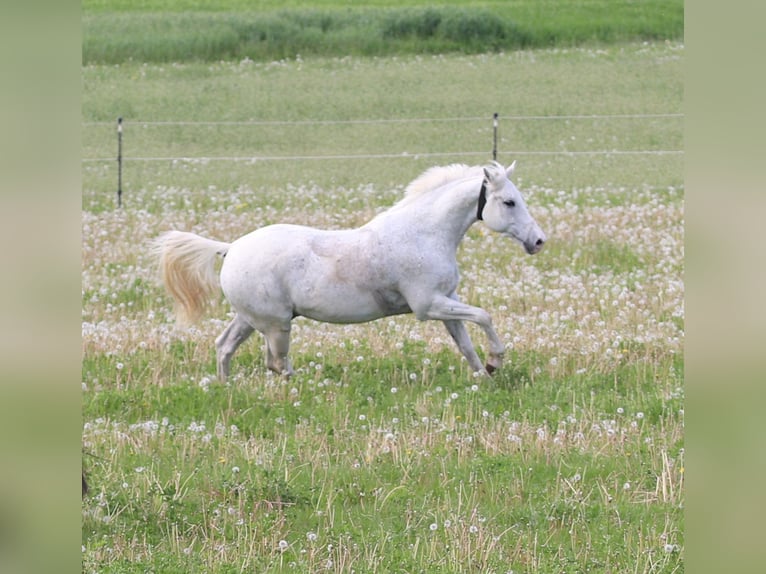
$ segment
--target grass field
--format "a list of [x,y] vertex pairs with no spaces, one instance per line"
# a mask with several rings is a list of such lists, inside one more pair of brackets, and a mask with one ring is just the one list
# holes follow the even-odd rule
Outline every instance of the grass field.
[[[353,56],[255,61],[93,64],[83,66],[82,326],[83,460],[92,489],[82,503],[83,572],[674,572],[684,571],[684,196],[681,116],[682,103],[684,46],[664,41],[470,55]],[[428,166],[455,161],[480,163],[492,157],[492,112],[500,113],[499,160],[518,160],[516,182],[550,242],[534,257],[476,224],[459,251],[462,299],[487,309],[508,346],[506,366],[490,380],[473,378],[442,326],[404,316],[352,327],[294,321],[292,357],[298,372],[289,382],[266,373],[260,341],[253,337],[235,356],[228,385],[216,383],[213,343],[230,314],[223,300],[192,330],[175,328],[169,300],[157,283],[147,244],[162,231],[176,227],[227,241],[277,220],[334,228],[359,225],[400,198],[406,184]],[[123,209],[116,209],[116,117],[124,117]],[[479,329],[468,328],[482,355],[486,342]],[[104,4],[86,1],[84,14],[98,14]]]

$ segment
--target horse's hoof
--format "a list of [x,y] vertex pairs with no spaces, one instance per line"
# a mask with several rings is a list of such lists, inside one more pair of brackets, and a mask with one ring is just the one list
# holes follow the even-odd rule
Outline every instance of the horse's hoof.
[[488,374],[491,375],[496,371],[496,367],[493,365],[488,363],[485,367]]

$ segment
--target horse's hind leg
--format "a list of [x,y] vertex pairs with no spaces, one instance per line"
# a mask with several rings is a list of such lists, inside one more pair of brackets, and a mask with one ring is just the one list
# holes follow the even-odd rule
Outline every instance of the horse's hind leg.
[[264,335],[267,342],[267,367],[274,372],[288,376],[293,374],[292,366],[288,356],[290,341],[290,334],[291,326],[289,322],[281,325],[275,325],[264,331]]
[[230,361],[237,348],[253,333],[254,328],[237,314],[220,336],[216,339],[217,373],[220,381],[225,382],[228,377],[230,370]]

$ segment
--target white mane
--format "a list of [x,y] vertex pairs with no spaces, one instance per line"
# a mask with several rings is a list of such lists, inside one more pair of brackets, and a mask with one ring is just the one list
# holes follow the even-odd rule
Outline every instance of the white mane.
[[409,198],[437,188],[447,183],[457,180],[481,174],[481,166],[471,166],[456,163],[445,166],[438,166],[429,168],[409,184],[406,188],[405,198]]

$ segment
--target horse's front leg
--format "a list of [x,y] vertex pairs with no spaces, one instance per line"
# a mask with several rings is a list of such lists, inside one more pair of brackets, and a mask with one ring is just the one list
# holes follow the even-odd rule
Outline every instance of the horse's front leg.
[[[459,350],[466,358],[471,368],[475,372],[483,372],[485,368],[476,352],[467,330],[463,322],[456,320],[444,320],[443,322],[451,336],[457,345]],[[488,368],[486,372],[490,372]]]
[[429,319],[442,320],[474,370],[482,371],[484,370],[478,357],[475,362],[470,354],[476,355],[464,326],[459,321],[470,321],[479,325],[484,331],[489,341],[489,354],[485,371],[490,374],[502,365],[505,347],[493,327],[489,314],[483,309],[466,304],[460,301],[453,295],[454,297],[438,296],[432,300],[428,306],[415,311],[418,319]]

